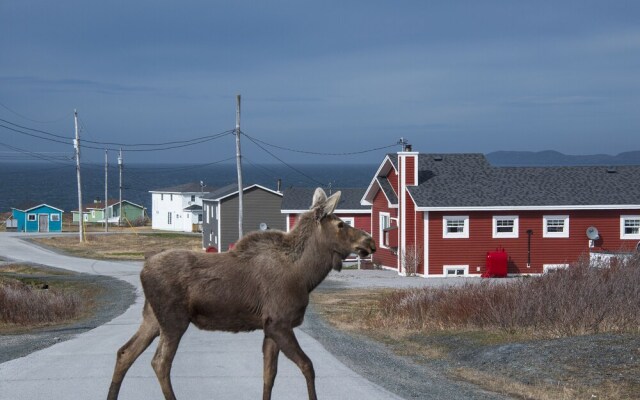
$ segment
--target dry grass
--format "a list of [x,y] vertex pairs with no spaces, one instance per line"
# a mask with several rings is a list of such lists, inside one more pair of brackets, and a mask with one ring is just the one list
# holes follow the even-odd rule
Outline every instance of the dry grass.
[[85,241],[80,244],[78,236],[57,236],[33,239],[33,241],[45,246],[59,249],[73,256],[96,259],[127,260],[143,260],[145,253],[158,251],[171,248],[182,248],[202,251],[202,244],[200,235],[190,235],[170,233],[140,233],[136,234],[129,233],[125,234],[88,234]]
[[23,333],[35,328],[65,324],[72,322],[90,315],[96,304],[96,299],[103,290],[93,282],[82,278],[73,273],[62,270],[47,268],[26,264],[9,264],[0,266],[0,333]]
[[612,400],[631,399],[636,398],[634,392],[630,392],[623,386],[609,382],[605,382],[599,385],[586,386],[578,382],[563,382],[555,385],[542,382],[527,384],[490,372],[484,372],[474,369],[461,367],[454,370],[452,376],[470,382],[487,390],[507,396],[519,399],[552,400],[593,399]]
[[[460,287],[401,290],[354,290],[330,292],[319,291],[312,294],[312,300],[319,313],[333,325],[342,330],[370,337],[385,344],[397,354],[412,358],[418,362],[446,363],[456,359],[453,352],[463,348],[494,348],[510,343],[536,343],[536,339],[566,337],[594,333],[640,333],[640,256],[625,263],[606,268],[591,268],[584,264],[574,266],[570,269],[539,277],[522,279],[508,283],[493,284],[482,281]],[[621,381],[611,377],[609,370],[598,371],[596,366],[583,365],[575,359],[576,374],[560,375],[556,384],[543,381],[533,383],[527,378],[517,380],[518,372],[509,366],[500,365],[516,374],[511,377],[494,370],[478,370],[470,364],[461,367],[458,362],[453,363],[449,372],[454,378],[468,381],[490,391],[521,399],[573,399],[578,398],[623,399],[637,398],[637,369],[633,365],[616,365],[618,375],[627,377]],[[592,380],[593,375],[601,377],[597,382]]]
[[395,291],[382,297],[376,307],[381,311],[368,323],[382,327],[402,326],[407,329],[425,331],[462,330],[479,330],[500,331],[513,334],[527,334],[537,337],[560,337],[607,332],[616,333],[640,333],[640,256],[608,268],[594,268],[582,263],[568,269],[538,277],[522,279],[509,284],[485,282],[473,283],[451,288],[429,288]]

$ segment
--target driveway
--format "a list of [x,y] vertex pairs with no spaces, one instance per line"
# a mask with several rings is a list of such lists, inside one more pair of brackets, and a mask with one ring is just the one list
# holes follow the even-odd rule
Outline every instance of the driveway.
[[[75,258],[59,254],[30,244],[20,239],[24,234],[0,233],[0,255],[9,260],[30,262],[90,274],[110,276],[127,282],[136,287],[138,295],[135,302],[126,312],[107,323],[73,338],[20,358],[0,364],[0,400],[38,399],[94,399],[105,398],[109,386],[117,349],[133,335],[139,325],[143,301],[138,275],[143,263],[100,261]],[[201,331],[191,327],[184,336],[173,365],[172,378],[176,395],[184,399],[254,399],[262,397],[262,332],[236,334]],[[327,399],[398,399],[400,398],[354,372],[332,355],[317,341],[302,331],[297,329],[296,334],[302,347],[313,361],[316,369],[318,398]],[[150,362],[156,347],[153,343],[131,368],[123,384],[120,398],[145,400],[163,398]],[[293,363],[281,355],[278,374],[273,394],[274,399],[306,399],[306,385],[302,375]]]

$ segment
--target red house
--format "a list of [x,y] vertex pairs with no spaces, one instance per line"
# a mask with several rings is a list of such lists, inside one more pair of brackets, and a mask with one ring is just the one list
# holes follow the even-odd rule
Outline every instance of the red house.
[[494,167],[480,154],[421,154],[409,150],[384,157],[360,203],[371,207],[371,231],[380,249],[373,255],[373,262],[402,274],[415,271],[417,275],[428,277],[490,275],[498,263],[504,262],[508,274],[539,274],[551,269],[564,267],[584,256],[604,255],[636,250],[640,243],[640,166],[598,167]]
[[[331,192],[327,191],[327,196],[340,190],[341,194],[340,200],[334,214],[350,225],[365,231],[371,233],[371,206],[360,204],[365,192],[365,188],[341,188],[339,189],[332,189]],[[283,193],[281,212],[286,215],[286,227],[287,231],[292,229],[299,215],[307,211],[311,205],[310,201],[316,188],[307,188],[295,187],[286,189]]]

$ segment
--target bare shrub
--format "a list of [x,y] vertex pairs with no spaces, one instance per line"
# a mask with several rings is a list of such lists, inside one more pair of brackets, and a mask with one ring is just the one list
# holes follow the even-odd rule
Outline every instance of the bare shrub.
[[401,256],[405,268],[405,272],[407,276],[415,276],[418,270],[418,267],[421,265],[423,257],[423,250],[421,246],[410,245],[405,247],[407,248],[401,251]]
[[565,270],[561,270],[541,276],[517,280],[513,282],[487,281],[466,284],[458,287],[413,289],[393,292],[384,296],[379,305],[380,319],[372,322],[376,324],[402,324],[405,328],[427,330],[468,329],[495,329],[510,333],[527,333],[548,337],[555,337],[604,332],[640,332],[640,255],[620,261],[606,268],[591,267],[585,260]]
[[77,317],[83,312],[83,303],[79,294],[69,293],[54,289],[38,289],[17,280],[0,280],[0,322],[11,324],[25,325],[53,323],[72,319]]

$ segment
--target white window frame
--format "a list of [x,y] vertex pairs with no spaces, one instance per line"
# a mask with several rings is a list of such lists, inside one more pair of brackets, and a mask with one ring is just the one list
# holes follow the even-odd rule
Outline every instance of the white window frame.
[[355,218],[353,217],[340,217],[341,220],[345,223],[351,226],[351,227],[355,227]]
[[33,222],[37,221],[37,215],[33,213],[29,213],[28,215],[27,213],[27,221],[29,222]]
[[547,273],[552,272],[563,269],[567,269],[569,268],[569,264],[543,264],[543,273]]
[[620,215],[620,240],[636,240],[640,239],[640,228],[639,233],[635,234],[636,233],[625,233],[625,226],[627,221],[634,220],[640,220],[640,215]]
[[[469,238],[469,215],[458,215],[456,216],[443,216],[443,238]],[[463,221],[462,232],[448,232],[448,225],[447,227],[448,222],[452,222],[454,221],[458,222]]]
[[[493,238],[519,238],[519,216],[515,215],[493,215]],[[500,220],[505,221],[509,220],[513,221],[513,232],[498,232],[498,221],[502,221]]]
[[[443,268],[443,275],[446,277],[462,277],[469,276],[469,265],[444,265]],[[452,274],[449,274],[449,271],[461,271],[459,270],[463,271],[462,275],[456,273]]]
[[173,219],[172,216],[172,212],[168,212],[167,215],[167,225],[171,226],[173,225],[172,220]]
[[[543,215],[543,238],[569,238],[570,230],[569,232],[570,226],[570,222],[569,215]],[[564,222],[563,228],[563,232],[548,232],[548,222],[551,220],[563,220]]]
[[60,214],[54,213],[52,214],[50,214],[50,221],[55,222],[59,222],[60,220]]
[[[380,247],[385,248],[389,248],[385,245],[384,234],[384,229],[385,229],[392,226],[391,223],[391,217],[390,213],[386,212],[380,212],[379,215],[379,241]],[[387,226],[383,226],[383,217],[386,217],[388,224]]]

